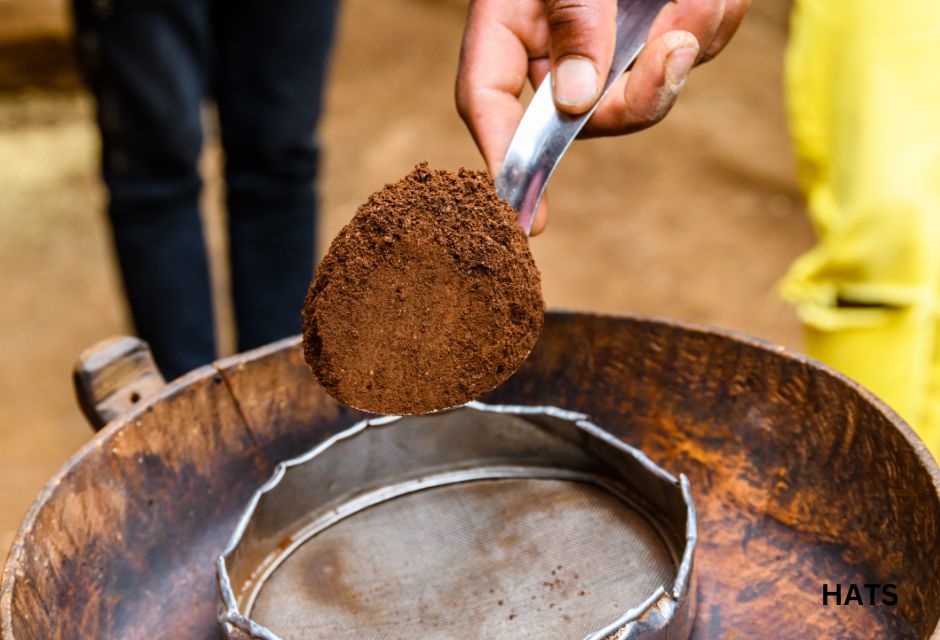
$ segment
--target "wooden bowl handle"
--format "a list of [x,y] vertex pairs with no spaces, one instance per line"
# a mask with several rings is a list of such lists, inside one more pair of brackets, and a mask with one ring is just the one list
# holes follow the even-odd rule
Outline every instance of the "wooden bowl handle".
[[73,371],[73,383],[79,406],[92,427],[97,431],[115,418],[127,412],[143,399],[157,392],[165,386],[165,381],[155,364],[148,345],[137,337],[117,336],[99,342],[81,353]]

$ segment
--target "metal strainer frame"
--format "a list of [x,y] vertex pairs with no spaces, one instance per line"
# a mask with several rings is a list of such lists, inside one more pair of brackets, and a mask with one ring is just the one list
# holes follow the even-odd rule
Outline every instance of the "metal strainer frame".
[[[264,582],[293,551],[321,531],[371,506],[422,490],[476,480],[514,478],[572,480],[586,482],[605,489],[633,507],[655,528],[672,555],[676,568],[674,583],[658,587],[645,601],[627,611],[611,623],[586,635],[584,640],[688,639],[695,613],[693,559],[697,538],[695,511],[687,478],[680,474],[678,479],[656,465],[644,454],[590,422],[586,415],[551,407],[492,405],[473,402],[451,411],[423,416],[384,416],[361,421],[299,457],[280,463],[272,476],[253,496],[216,564],[220,622],[227,638],[234,640],[282,640],[279,636],[243,613],[249,611]],[[330,456],[346,461],[358,438],[389,438],[388,453],[367,477],[344,471],[318,478],[329,482],[311,482],[312,471],[328,471]],[[489,414],[518,417],[526,426],[518,431],[502,426],[487,438],[480,438],[476,429],[461,422]],[[394,426],[426,429],[419,451],[403,452],[394,446]],[[290,533],[286,547],[284,532]],[[348,463],[341,468],[358,468]]]

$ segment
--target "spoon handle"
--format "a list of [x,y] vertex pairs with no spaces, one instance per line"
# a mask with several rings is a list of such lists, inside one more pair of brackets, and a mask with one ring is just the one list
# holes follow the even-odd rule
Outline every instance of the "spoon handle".
[[546,184],[560,159],[584,125],[594,112],[612,85],[631,65],[644,45],[648,31],[659,12],[671,0],[618,0],[616,40],[611,68],[596,105],[586,112],[575,116],[559,111],[554,104],[551,88],[551,74],[547,75],[533,97],[511,141],[503,163],[495,182],[497,193],[518,211],[518,223],[529,235],[537,208]]

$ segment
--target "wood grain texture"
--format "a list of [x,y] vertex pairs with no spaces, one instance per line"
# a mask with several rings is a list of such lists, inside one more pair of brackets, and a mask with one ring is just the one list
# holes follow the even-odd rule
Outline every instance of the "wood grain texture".
[[[548,402],[587,413],[600,425],[641,449],[666,469],[689,475],[699,515],[700,544],[696,558],[700,599],[694,638],[939,638],[940,598],[940,507],[937,466],[913,433],[889,409],[852,383],[813,362],[747,338],[636,319],[573,315],[553,317],[537,352],[509,382],[490,396],[492,401],[528,403]],[[898,607],[821,606],[823,583],[897,583]]]
[[[596,423],[645,451],[664,468],[690,476],[699,516],[697,640],[723,638],[940,638],[940,475],[934,462],[901,420],[860,388],[810,361],[742,337],[649,320],[549,313],[541,340],[522,370],[484,400],[525,404],[550,404],[590,414]],[[0,594],[0,639],[21,640],[80,638],[220,638],[215,621],[214,562],[248,497],[281,459],[297,455],[362,417],[324,395],[304,364],[296,338],[195,371],[99,433],[45,489],[25,521],[8,559]],[[898,607],[821,606],[822,583],[891,582],[898,584]]]
[[206,366],[178,380],[126,418],[112,423],[89,443],[47,487],[30,513],[13,547],[0,602],[0,621],[3,638],[111,638],[124,640],[215,637],[215,590],[211,561],[250,494],[269,472],[260,462],[252,438],[217,370]]

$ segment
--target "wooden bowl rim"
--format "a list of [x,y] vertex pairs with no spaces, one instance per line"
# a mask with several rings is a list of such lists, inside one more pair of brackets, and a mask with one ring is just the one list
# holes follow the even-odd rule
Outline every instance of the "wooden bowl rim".
[[[141,402],[130,412],[112,421],[75,452],[42,489],[25,515],[9,551],[0,580],[0,636],[7,640],[15,640],[12,625],[12,598],[25,542],[39,514],[50,498],[73,470],[95,451],[99,450],[118,432],[156,404],[167,400],[194,383],[215,376],[232,367],[241,366],[285,350],[300,348],[301,336],[295,335],[246,352],[222,358],[196,369],[168,383],[164,389]],[[808,356],[783,346],[730,329],[713,327],[706,324],[641,314],[614,314],[558,309],[546,311],[546,324],[554,320],[577,319],[624,322],[640,325],[656,325],[692,335],[722,338],[819,371],[835,379],[875,409],[900,432],[914,451],[933,482],[934,496],[940,504],[940,467],[921,439],[901,417],[883,401],[860,384],[831,367]],[[930,637],[940,639],[940,625]]]

